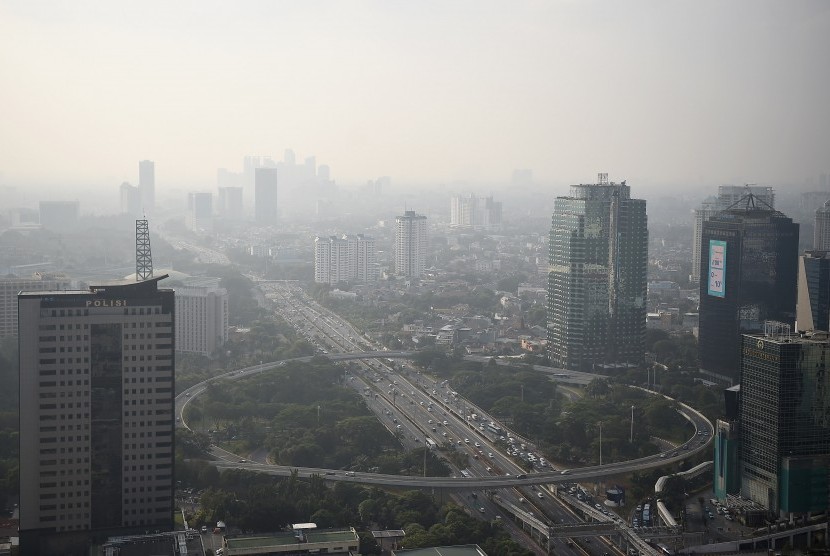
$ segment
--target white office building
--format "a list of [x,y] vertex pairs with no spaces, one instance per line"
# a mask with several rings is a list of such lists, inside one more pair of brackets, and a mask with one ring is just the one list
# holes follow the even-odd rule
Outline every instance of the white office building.
[[428,237],[427,216],[417,214],[413,211],[405,211],[404,215],[396,217],[395,234],[395,273],[399,276],[414,278],[418,278],[425,272],[428,246]]
[[474,195],[466,196],[458,195],[451,198],[451,223],[452,227],[483,229],[491,229],[501,225],[502,203],[494,201],[492,196],[488,197],[478,197]]
[[374,237],[359,234],[354,235],[345,235],[340,238],[333,236],[315,238],[315,282],[335,285],[341,282],[368,283],[377,281],[379,276],[377,261],[377,253]]
[[70,287],[70,280],[67,276],[36,273],[27,279],[11,275],[0,278],[0,338],[17,336],[18,330],[18,294],[22,291],[46,291],[65,290]]
[[181,352],[195,353],[209,356],[226,342],[228,338],[228,292],[220,286],[220,279],[209,277],[189,277],[184,280],[184,286],[175,286],[176,324],[176,349]]

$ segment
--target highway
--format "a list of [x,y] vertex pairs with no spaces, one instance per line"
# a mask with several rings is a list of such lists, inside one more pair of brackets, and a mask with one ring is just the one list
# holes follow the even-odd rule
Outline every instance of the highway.
[[[678,462],[706,448],[714,433],[710,422],[692,408],[681,405],[680,413],[694,425],[696,434],[680,446],[655,455],[630,461],[566,470],[556,470],[536,464],[533,471],[525,471],[518,464],[519,443],[528,445],[521,452],[535,450],[531,443],[504,428],[500,436],[484,428],[485,421],[494,421],[479,408],[451,392],[445,383],[437,382],[408,365],[405,360],[415,352],[379,349],[373,342],[336,315],[314,303],[298,287],[282,283],[265,283],[260,285],[267,299],[275,303],[278,312],[324,355],[334,361],[354,361],[345,382],[363,396],[368,407],[408,450],[429,442],[468,455],[468,466],[451,477],[416,477],[316,468],[299,468],[257,463],[215,447],[211,448],[218,468],[236,468],[286,477],[294,470],[302,477],[318,475],[328,480],[411,488],[446,489],[473,511],[488,519],[501,519],[505,511],[489,498],[499,488],[501,504],[523,508],[546,524],[580,523],[575,514],[553,498],[547,485],[601,480],[612,475],[642,470]],[[286,361],[275,361],[228,372],[187,389],[176,397],[176,413],[185,427],[182,413],[186,404],[202,393],[209,382],[241,379],[285,365]],[[534,370],[548,374],[552,380],[574,384],[588,384],[595,375],[533,365]],[[553,539],[552,544],[558,553],[577,555],[585,552],[565,539]],[[527,535],[508,520],[505,524],[517,540],[527,545]],[[593,545],[590,551],[602,554],[610,547]],[[488,363],[492,358],[469,356],[469,360]],[[516,365],[517,361],[496,359],[499,365]],[[290,361],[309,361],[313,356],[305,356]]]

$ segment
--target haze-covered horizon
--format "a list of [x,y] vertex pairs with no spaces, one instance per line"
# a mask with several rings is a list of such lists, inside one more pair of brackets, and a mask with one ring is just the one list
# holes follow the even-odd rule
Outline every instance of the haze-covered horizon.
[[268,155],[279,161],[285,148],[329,166],[338,185],[355,185],[383,175],[392,176],[394,184],[469,184],[468,190],[509,184],[513,169],[530,168],[537,184],[589,183],[599,171],[642,188],[753,183],[775,186],[809,183],[830,170],[830,106],[825,99],[830,86],[830,4],[819,2],[522,2],[238,2],[225,4],[85,1],[70,3],[8,1],[0,4],[0,106],[6,107],[0,125],[0,185],[113,188],[125,180],[137,184],[139,159],[155,160],[158,193],[184,188],[215,189],[217,167],[241,172],[244,155]]

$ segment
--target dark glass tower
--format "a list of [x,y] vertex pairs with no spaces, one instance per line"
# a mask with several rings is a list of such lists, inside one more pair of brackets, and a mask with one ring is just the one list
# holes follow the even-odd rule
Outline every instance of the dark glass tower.
[[785,327],[771,328],[764,335],[744,335],[742,345],[741,392],[739,406],[740,456],[739,469],[742,495],[760,503],[776,516],[784,516],[788,513],[823,512],[830,508],[828,489],[830,477],[830,340],[825,332],[790,335]]
[[552,365],[573,370],[589,371],[610,367],[641,364],[644,358],[648,241],[646,204],[644,200],[630,198],[630,188],[625,184],[608,183],[606,174],[601,174],[598,184],[572,186],[570,196],[556,198],[550,238],[547,312],[549,351]]
[[795,318],[799,225],[749,193],[728,209],[711,216],[703,225],[701,252],[699,339],[699,360],[701,369],[728,378],[736,379],[740,368],[740,343],[742,334],[762,331],[764,320],[774,320],[793,326]]

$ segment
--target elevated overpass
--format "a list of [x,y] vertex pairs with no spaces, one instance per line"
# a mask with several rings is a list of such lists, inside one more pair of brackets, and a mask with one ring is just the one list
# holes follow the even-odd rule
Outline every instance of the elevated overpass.
[[[260,464],[243,461],[241,457],[212,446],[214,454],[220,460],[213,462],[219,469],[236,468],[286,477],[296,470],[302,476],[319,475],[328,480],[414,488],[426,487],[459,490],[495,488],[587,481],[674,464],[705,450],[713,437],[714,430],[712,425],[699,411],[680,403],[682,415],[694,425],[696,431],[707,431],[701,442],[696,434],[679,447],[669,451],[628,461],[557,471],[549,471],[523,474],[519,476],[455,477],[418,477],[342,471],[334,469],[302,468]],[[307,362],[316,357],[326,357],[333,361],[381,358],[412,358],[417,352],[407,351],[366,351],[348,353],[308,356],[264,363],[226,372],[194,385],[180,393],[176,398],[176,412],[180,426],[189,428],[183,414],[187,404],[204,392],[208,384],[228,380],[240,380],[246,377],[278,368],[290,361]]]

